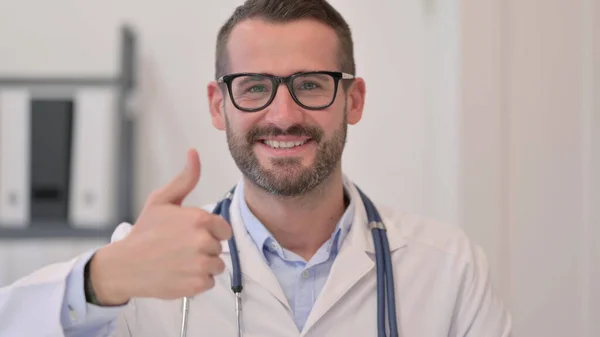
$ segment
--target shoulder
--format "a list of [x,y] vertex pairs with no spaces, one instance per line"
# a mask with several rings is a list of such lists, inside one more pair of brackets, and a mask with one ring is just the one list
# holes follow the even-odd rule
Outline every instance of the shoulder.
[[409,247],[428,254],[446,259],[451,259],[458,262],[471,263],[477,259],[484,258],[481,248],[477,243],[473,242],[459,225],[444,222],[424,215],[397,211],[389,207],[381,207],[381,212],[384,219],[386,219],[386,226],[393,226],[393,233],[398,236]]
[[421,286],[420,290],[427,294],[426,298],[432,298],[436,305],[448,301],[453,319],[452,325],[456,335],[481,336],[493,331],[493,336],[508,336],[511,328],[511,318],[498,294],[493,283],[491,269],[482,247],[472,241],[458,224],[445,223],[422,215],[405,213],[382,209],[381,213],[387,220],[387,227],[393,227],[393,231],[404,243],[404,248],[398,250],[397,258],[399,269],[408,268],[415,284]]

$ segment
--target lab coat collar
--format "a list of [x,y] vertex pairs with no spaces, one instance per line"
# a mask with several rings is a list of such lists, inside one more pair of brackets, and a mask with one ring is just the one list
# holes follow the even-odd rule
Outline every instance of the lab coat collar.
[[[354,219],[347,237],[344,241],[337,256],[327,281],[312,310],[302,331],[301,336],[307,333],[347,292],[357,282],[375,267],[375,251],[371,233],[367,223],[366,210],[356,186],[344,175],[344,186],[355,202]],[[239,203],[241,192],[234,195],[230,209],[230,216],[238,250],[243,277],[253,280],[270,293],[288,310],[291,325],[293,323],[293,314],[286,297],[277,279],[257,248],[244,226],[241,215]],[[380,215],[386,228],[391,253],[405,245],[405,238],[399,233],[397,221],[391,218],[388,213],[381,210]],[[229,255],[229,246],[227,241],[222,242],[223,253]],[[225,258],[227,264],[230,265],[229,259]],[[244,182],[240,181],[237,187]]]
[[[375,249],[372,234],[368,224],[368,220],[364,203],[355,184],[349,180],[345,175],[344,177],[344,183],[353,198],[356,202],[353,224],[348,239],[357,249],[361,249],[370,254],[375,254]],[[406,241],[399,231],[397,220],[393,218],[392,213],[386,209],[379,206],[374,200],[372,201],[379,213],[385,227],[390,249],[390,253],[404,246]],[[368,191],[362,190],[368,198]]]
[[[375,250],[371,232],[367,223],[367,217],[365,207],[355,184],[345,175],[343,177],[344,188],[350,195],[351,200],[355,201],[354,216],[349,234],[345,241],[350,241],[352,246],[361,249],[370,254],[375,254]],[[406,244],[406,240],[400,233],[394,220],[389,213],[380,208],[373,200],[379,212],[386,229],[388,239],[391,252],[400,248]],[[252,240],[244,227],[240,210],[240,198],[243,196],[239,193],[234,193],[233,199],[230,209],[230,215],[233,229],[236,239],[236,243],[243,237]],[[222,251],[229,254],[229,246],[227,241],[222,241]],[[239,188],[244,184],[243,179],[240,179],[236,187],[236,192],[243,190]],[[368,191],[363,192],[368,196]]]

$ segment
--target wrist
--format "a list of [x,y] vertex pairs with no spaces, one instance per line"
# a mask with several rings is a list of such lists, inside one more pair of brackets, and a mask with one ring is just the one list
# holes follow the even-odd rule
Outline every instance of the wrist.
[[127,289],[119,276],[118,267],[116,268],[115,263],[118,263],[118,259],[112,259],[111,256],[110,245],[99,250],[95,253],[87,264],[84,271],[84,280],[86,299],[89,303],[101,306],[118,306],[126,304],[130,298],[127,294]]
[[94,256],[93,254],[89,261],[85,264],[84,271],[84,291],[86,302],[89,303],[96,305],[101,305],[96,296],[93,284],[90,275],[90,270],[91,260],[92,260]]

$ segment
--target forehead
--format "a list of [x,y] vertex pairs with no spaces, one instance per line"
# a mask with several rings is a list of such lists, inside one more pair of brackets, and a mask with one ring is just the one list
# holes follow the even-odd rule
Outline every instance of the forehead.
[[227,46],[228,50],[229,71],[233,73],[242,72],[264,72],[282,76],[305,70],[338,70],[338,39],[335,31],[326,25],[313,20],[299,20],[286,23],[271,23],[258,19],[250,19],[237,24],[231,32]]

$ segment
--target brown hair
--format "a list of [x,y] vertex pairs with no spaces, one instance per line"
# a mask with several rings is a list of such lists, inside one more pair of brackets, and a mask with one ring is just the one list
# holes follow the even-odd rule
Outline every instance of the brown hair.
[[342,72],[355,74],[355,68],[352,36],[349,26],[340,13],[325,0],[246,0],[243,5],[237,7],[232,15],[221,28],[218,33],[216,49],[216,79],[226,74],[228,67],[227,42],[230,34],[235,25],[247,19],[260,18],[268,22],[279,23],[284,23],[302,19],[312,19],[322,23],[334,29],[338,35],[339,43],[339,65]]

